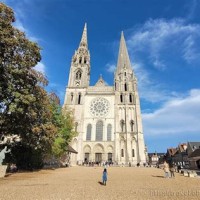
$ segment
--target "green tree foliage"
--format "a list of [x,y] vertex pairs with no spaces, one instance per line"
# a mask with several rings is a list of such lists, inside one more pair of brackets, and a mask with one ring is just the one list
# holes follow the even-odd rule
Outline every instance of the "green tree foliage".
[[[12,157],[17,160],[21,160],[18,158],[23,156],[24,151],[24,158],[29,157],[35,153],[39,155],[50,150],[57,132],[58,128],[54,122],[54,114],[52,111],[52,107],[50,99],[44,88],[48,83],[47,79],[45,78],[43,74],[34,70],[34,66],[41,60],[40,49],[37,44],[28,40],[23,32],[13,27],[11,23],[15,21],[13,10],[2,3],[0,3],[0,134],[5,135],[18,134],[22,139],[21,144],[12,148]],[[27,162],[27,166],[22,166],[26,168],[32,164]]]
[[69,109],[65,108],[62,113],[61,105],[60,107],[59,103],[59,99],[54,97],[57,96],[53,93],[50,95],[53,100],[51,102],[53,114],[53,122],[58,128],[57,134],[55,138],[54,142],[52,146],[52,154],[57,157],[59,157],[65,153],[66,151],[67,146],[73,137],[77,134],[74,130],[74,123],[73,116],[72,112],[69,111]]

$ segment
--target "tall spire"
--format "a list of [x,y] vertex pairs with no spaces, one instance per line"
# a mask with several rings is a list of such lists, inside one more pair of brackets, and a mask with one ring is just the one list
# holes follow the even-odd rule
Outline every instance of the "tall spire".
[[128,53],[125,40],[124,37],[123,31],[122,30],[121,35],[120,44],[118,57],[117,70],[118,73],[125,68],[127,69],[131,69],[131,64]]
[[88,47],[87,40],[87,23],[85,23],[83,32],[79,47],[87,48]]

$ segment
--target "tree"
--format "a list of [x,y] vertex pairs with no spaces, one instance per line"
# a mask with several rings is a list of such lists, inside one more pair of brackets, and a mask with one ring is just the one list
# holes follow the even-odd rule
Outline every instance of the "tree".
[[[35,154],[37,158],[41,158],[43,153],[49,151],[53,142],[58,129],[53,122],[53,116],[50,99],[44,88],[48,83],[47,79],[45,78],[43,74],[34,70],[34,66],[41,60],[40,49],[37,44],[28,40],[23,32],[13,27],[11,23],[15,21],[13,10],[2,3],[0,3],[0,134],[4,136],[18,134],[21,139],[20,145],[14,146],[10,145],[12,154],[11,158],[18,162],[18,167],[27,168],[34,165],[32,161],[31,161]],[[22,162],[20,158],[29,159]]]
[[53,114],[53,122],[58,128],[57,134],[55,138],[54,142],[52,146],[52,154],[58,158],[63,155],[66,151],[67,146],[73,137],[77,134],[75,130],[74,132],[74,123],[72,111],[71,113],[70,110],[65,108],[63,111],[59,103],[60,102],[58,97],[53,93],[51,93],[50,96]]

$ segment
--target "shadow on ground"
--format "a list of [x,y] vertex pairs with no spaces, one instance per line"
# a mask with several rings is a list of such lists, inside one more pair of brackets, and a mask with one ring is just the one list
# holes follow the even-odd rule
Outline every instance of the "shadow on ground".
[[103,182],[99,181],[98,183],[101,185],[104,185]]
[[156,176],[152,175],[152,177],[159,178],[164,178],[164,176]]

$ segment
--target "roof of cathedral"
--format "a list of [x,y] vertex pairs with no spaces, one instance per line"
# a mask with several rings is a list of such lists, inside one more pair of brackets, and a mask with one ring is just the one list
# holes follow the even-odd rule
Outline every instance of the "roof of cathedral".
[[87,23],[85,23],[84,28],[82,35],[82,36],[79,47],[86,47],[87,48],[88,47],[87,38]]
[[101,74],[99,78],[99,79],[95,85],[97,87],[101,87],[104,86],[102,87],[107,86],[105,81],[103,79]]
[[122,70],[125,68],[130,69],[132,70],[131,65],[131,63],[129,57],[128,51],[126,45],[126,44],[125,40],[124,35],[122,30],[121,35],[120,44],[118,57],[117,68],[117,74]]

